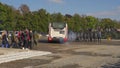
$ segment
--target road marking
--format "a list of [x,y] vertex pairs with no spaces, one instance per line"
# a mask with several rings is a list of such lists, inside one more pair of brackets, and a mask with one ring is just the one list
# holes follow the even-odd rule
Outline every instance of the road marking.
[[37,51],[28,51],[26,52],[22,52],[10,54],[4,55],[0,55],[0,64],[3,63],[17,60],[28,58],[36,56],[41,56],[45,55],[52,54],[51,52]]

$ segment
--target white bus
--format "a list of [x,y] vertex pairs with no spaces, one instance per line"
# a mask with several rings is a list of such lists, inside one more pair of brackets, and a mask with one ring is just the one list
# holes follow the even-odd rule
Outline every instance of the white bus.
[[59,41],[57,42],[63,43],[67,41],[68,39],[68,27],[67,23],[57,22],[53,22],[55,23],[49,23],[49,28],[48,26],[49,30],[48,42]]

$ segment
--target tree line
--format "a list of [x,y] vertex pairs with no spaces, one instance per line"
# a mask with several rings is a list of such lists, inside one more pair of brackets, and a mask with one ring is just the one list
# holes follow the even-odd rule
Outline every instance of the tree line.
[[12,6],[5,4],[0,3],[0,30],[6,29],[7,30],[22,30],[26,28],[34,30],[41,32],[47,33],[48,29],[48,24],[51,22],[64,22],[68,23],[69,29],[70,30],[77,32],[81,30],[85,30],[84,31],[88,29],[97,29],[99,27],[103,29],[119,29],[120,27],[120,21],[109,19],[111,18],[97,18],[92,16],[82,15],[81,15],[77,13],[73,14],[75,15],[67,14],[64,15],[59,12],[57,13],[50,13],[46,11],[46,10],[42,8],[37,11],[30,11],[29,7],[25,4],[23,4],[18,8],[17,9]]

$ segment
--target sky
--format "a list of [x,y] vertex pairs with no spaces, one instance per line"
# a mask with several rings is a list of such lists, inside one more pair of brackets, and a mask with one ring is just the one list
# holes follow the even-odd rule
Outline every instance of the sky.
[[45,9],[46,9],[47,12],[52,13],[57,13],[59,12],[63,14],[63,15],[68,14],[75,15],[73,14],[78,13],[80,15],[89,15],[100,18],[111,18],[111,19],[120,21],[120,0],[0,0],[0,3],[1,1],[4,5],[5,4],[15,7],[17,9],[23,4],[24,4],[28,5],[31,11],[36,11],[42,8]]

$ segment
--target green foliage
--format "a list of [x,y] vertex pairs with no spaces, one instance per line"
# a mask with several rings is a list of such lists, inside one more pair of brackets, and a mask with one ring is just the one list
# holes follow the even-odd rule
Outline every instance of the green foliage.
[[120,28],[120,22],[113,20],[112,20],[108,18],[101,19],[93,17],[94,16],[90,16],[80,15],[76,13],[77,14],[71,15],[69,14],[63,15],[60,13],[55,13],[51,14],[46,11],[45,9],[41,9],[37,11],[32,11],[32,12],[30,11],[28,6],[24,4],[20,6],[19,10],[14,8],[14,7],[4,4],[0,3],[0,30],[4,29],[11,30],[24,30],[26,28],[38,31],[47,33],[48,29],[48,24],[51,22],[64,22],[68,23],[69,29],[77,32],[81,30],[86,30],[90,28],[92,29],[96,29],[98,26],[104,29],[109,28]]
[[51,22],[64,22],[64,16],[60,13],[55,13],[51,14]]

